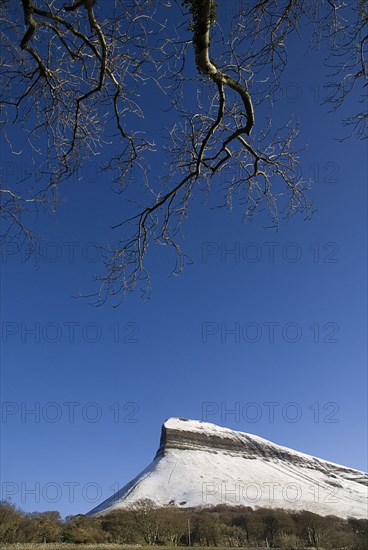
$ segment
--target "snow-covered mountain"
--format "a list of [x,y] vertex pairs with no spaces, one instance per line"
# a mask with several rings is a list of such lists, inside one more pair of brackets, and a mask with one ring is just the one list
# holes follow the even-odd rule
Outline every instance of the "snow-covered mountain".
[[322,515],[335,515],[341,517],[367,518],[368,474],[277,445],[257,436],[235,431],[209,423],[178,418],[171,418],[163,424],[160,445],[153,462],[140,474],[111,497],[92,510],[89,515],[102,514],[128,506],[142,498],[148,498],[161,506],[196,507],[213,506],[218,504],[287,509],[292,510],[306,510]]

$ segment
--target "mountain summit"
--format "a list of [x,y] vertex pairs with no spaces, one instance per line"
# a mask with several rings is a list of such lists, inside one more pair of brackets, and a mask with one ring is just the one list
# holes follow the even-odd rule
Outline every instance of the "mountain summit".
[[88,515],[98,515],[129,506],[140,499],[150,499],[160,506],[195,507],[205,507],[218,505],[278,508],[297,511],[305,510],[322,515],[334,515],[344,517],[367,518],[367,496],[368,474],[280,446],[257,436],[235,431],[209,423],[181,418],[170,418],[163,424],[159,449],[152,463],[136,477],[111,497],[90,511]]

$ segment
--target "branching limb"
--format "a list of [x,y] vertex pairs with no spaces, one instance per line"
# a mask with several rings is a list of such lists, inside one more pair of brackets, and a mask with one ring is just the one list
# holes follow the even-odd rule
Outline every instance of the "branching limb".
[[193,42],[197,67],[199,71],[213,80],[217,85],[228,86],[238,93],[242,100],[245,109],[247,121],[245,128],[245,133],[249,135],[255,123],[254,116],[254,111],[251,98],[246,86],[225,73],[221,72],[210,58],[209,52],[210,48],[210,31],[214,21],[211,17],[215,8],[215,4],[214,0],[188,0],[187,3],[191,4],[193,16]]
[[[166,0],[113,0],[108,7],[100,0],[71,0],[63,6],[61,0],[23,0],[0,3],[1,40],[3,45],[0,96],[1,113],[0,128],[9,146],[9,154],[27,159],[27,175],[11,181],[2,181],[0,189],[0,216],[7,225],[3,240],[16,231],[31,239],[26,220],[31,209],[54,207],[61,184],[77,174],[91,159],[118,193],[132,203],[128,185],[132,182],[135,212],[112,221],[117,243],[105,247],[105,270],[99,278],[100,287],[94,298],[99,305],[112,296],[120,299],[142,281],[144,293],[149,291],[150,279],[145,260],[151,245],[165,245],[174,249],[177,261],[173,274],[179,274],[188,260],[180,246],[182,224],[189,214],[191,202],[199,194],[221,196],[219,207],[232,208],[235,201],[242,207],[244,220],[250,219],[259,211],[268,212],[268,225],[277,226],[281,217],[301,213],[307,217],[312,213],[307,194],[308,186],[297,171],[298,151],[294,149],[299,127],[290,120],[275,129],[275,120],[268,121],[259,105],[272,99],[282,82],[282,76],[287,66],[287,43],[289,35],[311,29],[311,44],[317,47],[321,41],[330,53],[327,63],[332,67],[327,100],[334,109],[356,95],[367,78],[368,14],[366,0],[264,0],[244,3],[244,9],[239,8],[232,23],[227,24],[222,16],[226,0],[216,5],[215,0],[178,0],[171,4]],[[159,107],[165,115],[165,135],[150,131],[145,120]],[[367,111],[358,107],[346,122],[363,135],[368,127]],[[153,152],[166,160],[153,176],[149,162]],[[14,149],[7,136],[6,126],[16,125],[19,139]],[[189,56],[190,45],[194,48],[195,65]],[[182,23],[191,16],[188,28]]]

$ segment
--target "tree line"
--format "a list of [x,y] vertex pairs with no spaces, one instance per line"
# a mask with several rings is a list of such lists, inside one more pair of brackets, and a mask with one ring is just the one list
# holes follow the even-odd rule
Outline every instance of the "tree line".
[[179,509],[174,506],[163,508],[156,507],[152,501],[144,499],[125,509],[115,511],[99,517],[89,517],[81,514],[67,517],[63,520],[57,511],[25,513],[8,502],[0,502],[0,544],[29,543],[56,543],[95,544],[102,543],[183,546],[217,546],[258,548],[263,547],[286,549],[316,548],[354,550],[368,550],[368,520],[350,518],[346,520],[332,516],[323,517],[310,512],[290,512],[283,510],[258,509],[253,511],[250,507],[234,507],[220,506],[202,509]]

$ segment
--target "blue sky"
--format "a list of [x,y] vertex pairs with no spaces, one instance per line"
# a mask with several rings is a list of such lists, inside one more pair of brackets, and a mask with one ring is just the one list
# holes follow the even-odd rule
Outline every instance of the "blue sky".
[[[24,248],[16,255],[11,244],[3,248],[1,260],[1,369],[2,383],[1,464],[2,494],[27,511],[59,510],[63,516],[87,512],[147,466],[158,448],[161,424],[170,415],[209,421],[258,435],[309,454],[360,469],[366,469],[367,386],[366,373],[366,184],[367,152],[364,143],[353,139],[340,143],[334,138],[342,136],[340,118],[345,112],[331,113],[315,99],[315,90],[324,84],[322,65],[318,54],[303,55],[307,45],[293,49],[285,82],[285,99],[275,102],[272,115],[279,118],[294,113],[301,119],[301,141],[309,146],[302,156],[302,173],[314,181],[311,197],[317,210],[311,222],[298,217],[281,223],[279,230],[265,229],[262,217],[243,225],[238,208],[231,214],[214,208],[219,194],[203,205],[199,195],[184,226],[184,250],[193,259],[182,277],[168,277],[175,258],[163,247],[152,251],[148,260],[153,286],[150,300],[140,300],[139,291],[128,297],[120,308],[92,308],[87,301],[74,298],[78,290],[93,290],[92,275],[102,268],[95,245],[115,237],[109,227],[124,218],[125,203],[111,193],[108,176],[95,177],[92,167],[81,181],[66,185],[65,202],[54,215],[39,216],[35,226],[44,238],[37,253],[28,258]],[[165,160],[158,153],[152,162],[152,174]],[[6,170],[12,158],[4,151],[2,162]],[[147,122],[153,129],[157,123],[157,112]]]

